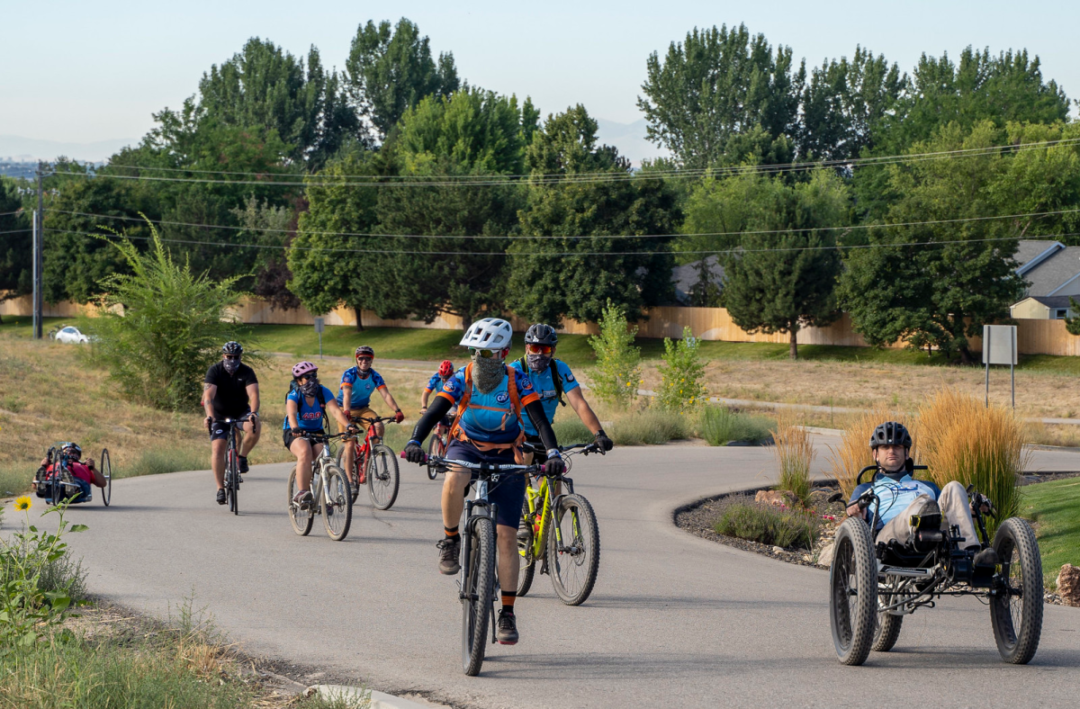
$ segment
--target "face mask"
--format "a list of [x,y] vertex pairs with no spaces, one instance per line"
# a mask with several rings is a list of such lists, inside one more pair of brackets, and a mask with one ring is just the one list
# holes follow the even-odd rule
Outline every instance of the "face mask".
[[240,359],[229,359],[227,358],[223,360],[224,368],[228,374],[232,375],[237,371],[240,365]]
[[550,364],[552,358],[550,355],[536,354],[527,354],[527,362],[530,369],[535,372],[542,372],[546,370]]
[[300,385],[300,389],[305,396],[312,397],[316,397],[320,390],[321,385],[317,378],[311,377],[304,383]]
[[371,373],[371,369],[364,370],[357,367],[357,375],[359,379],[366,379],[370,377]]
[[506,371],[503,359],[498,357],[484,358],[473,355],[473,377],[476,388],[480,393],[485,394],[492,392],[501,384]]

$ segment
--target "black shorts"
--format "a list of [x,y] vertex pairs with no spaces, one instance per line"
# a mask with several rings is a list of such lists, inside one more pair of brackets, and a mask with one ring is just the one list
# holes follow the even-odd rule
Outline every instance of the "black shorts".
[[[283,429],[283,441],[285,448],[292,450],[291,449],[291,443],[300,436],[294,436],[291,430],[286,428],[287,429]],[[326,432],[321,428],[313,431],[308,431],[308,433],[324,434]]]
[[[526,475],[516,473],[501,476],[497,485],[489,488],[488,500],[496,505],[496,524],[517,528],[526,494]],[[480,451],[477,447],[467,442],[451,440],[444,457],[448,459],[455,459],[475,463],[485,462],[500,464],[512,464],[516,463],[513,450],[486,452]],[[475,472],[472,479],[476,479]]]
[[[211,423],[210,430],[210,437],[211,441],[216,440],[226,440],[228,437],[228,427],[215,418]],[[237,419],[247,415],[251,411],[249,409],[242,413],[234,415],[227,415],[219,417],[222,419],[228,418]]]
[[526,435],[526,443],[535,446],[535,450],[531,451],[533,454],[532,464],[543,464],[547,462],[548,458],[547,451],[540,436],[534,436]]

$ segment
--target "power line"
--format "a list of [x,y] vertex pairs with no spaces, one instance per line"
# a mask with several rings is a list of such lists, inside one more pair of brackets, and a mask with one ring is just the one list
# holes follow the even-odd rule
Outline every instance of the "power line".
[[23,211],[22,209],[14,211],[8,212],[4,212],[0,213],[0,217],[14,215],[19,213]]
[[8,230],[4,231],[0,231],[0,234],[7,234],[24,233],[33,231],[33,229],[26,228],[28,229]]

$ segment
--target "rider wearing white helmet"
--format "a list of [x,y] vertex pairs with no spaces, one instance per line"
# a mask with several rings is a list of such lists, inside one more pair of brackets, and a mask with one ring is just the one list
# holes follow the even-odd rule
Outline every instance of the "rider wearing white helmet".
[[[404,452],[410,462],[423,463],[424,454],[421,444],[436,424],[457,404],[458,411],[451,428],[449,445],[445,457],[472,462],[511,463],[523,461],[521,446],[524,439],[523,412],[527,414],[548,452],[545,473],[558,474],[564,471],[565,465],[559,454],[555,435],[528,376],[506,364],[513,332],[507,320],[486,317],[470,326],[460,344],[469,348],[471,362],[448,380],[418,423]],[[518,575],[517,528],[526,488],[525,476],[513,475],[504,478],[490,493],[489,499],[497,505],[498,571],[503,601],[495,633],[501,644],[515,644],[518,638],[514,608]],[[460,536],[458,530],[466,489],[472,478],[470,470],[454,467],[445,476],[442,498],[444,537],[438,543],[440,572],[453,575],[459,571]]]

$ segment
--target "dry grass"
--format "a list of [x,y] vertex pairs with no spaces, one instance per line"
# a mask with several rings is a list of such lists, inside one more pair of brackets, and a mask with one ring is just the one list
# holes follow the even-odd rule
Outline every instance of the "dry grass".
[[809,472],[815,453],[810,432],[798,424],[798,415],[792,411],[781,410],[777,415],[776,430],[774,434],[775,445],[774,449],[780,469],[780,481],[777,488],[792,493],[797,500],[805,505],[809,498],[811,487]]
[[[855,487],[858,474],[861,469],[874,463],[869,443],[872,434],[877,425],[887,421],[898,421],[906,426],[917,442],[915,421],[913,416],[901,414],[879,403],[873,410],[862,414],[848,416],[844,426],[840,444],[836,447],[830,446],[829,460],[831,467],[827,474],[838,483],[845,498],[849,499]],[[913,450],[911,456],[916,458],[917,452]]]

